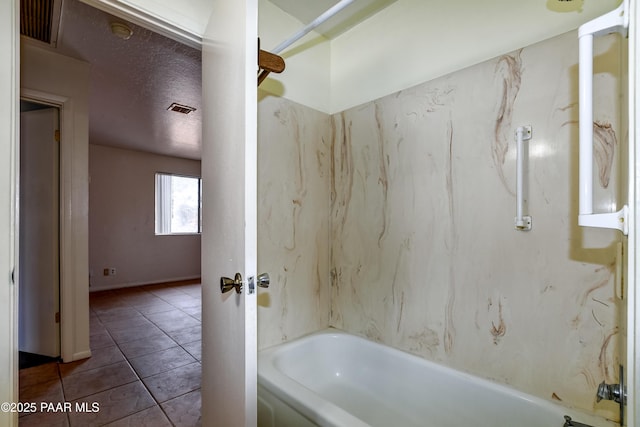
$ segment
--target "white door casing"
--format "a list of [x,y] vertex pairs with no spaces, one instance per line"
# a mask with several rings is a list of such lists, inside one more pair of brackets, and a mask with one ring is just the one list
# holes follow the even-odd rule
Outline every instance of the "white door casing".
[[629,167],[628,178],[629,182],[628,203],[630,211],[629,218],[629,230],[627,246],[627,262],[625,275],[626,289],[626,350],[625,377],[628,396],[625,410],[626,426],[631,427],[640,426],[640,320],[640,294],[636,288],[640,280],[640,272],[637,246],[640,241],[640,229],[637,225],[639,220],[640,202],[637,192],[640,187],[640,150],[637,149],[639,116],[638,104],[640,100],[640,93],[638,83],[640,79],[639,53],[640,37],[637,26],[640,19],[640,9],[635,1],[630,1],[628,58],[629,68],[628,78],[629,116],[628,130],[629,146]]
[[[20,97],[26,100],[55,107],[60,111],[60,224],[60,331],[61,357],[66,363],[91,356],[89,341],[88,260],[88,132],[87,97],[83,92],[88,92],[88,69],[84,63],[73,61],[78,67],[63,67],[58,63],[51,61],[52,57],[39,57],[43,62],[36,62],[34,52],[25,45],[20,52],[22,61]],[[73,82],[77,82],[78,88],[72,88]],[[40,69],[46,69],[48,73],[40,73]],[[87,82],[86,90],[83,82]],[[59,75],[64,71],[65,76]]]

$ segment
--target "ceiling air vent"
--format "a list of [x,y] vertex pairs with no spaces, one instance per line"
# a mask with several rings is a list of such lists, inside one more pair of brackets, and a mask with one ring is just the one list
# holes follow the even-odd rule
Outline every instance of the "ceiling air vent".
[[168,110],[184,114],[188,114],[196,110],[196,108],[176,103],[172,103],[169,107]]
[[57,41],[59,21],[60,21],[60,14],[61,0],[20,0],[20,31],[21,35],[55,46]]

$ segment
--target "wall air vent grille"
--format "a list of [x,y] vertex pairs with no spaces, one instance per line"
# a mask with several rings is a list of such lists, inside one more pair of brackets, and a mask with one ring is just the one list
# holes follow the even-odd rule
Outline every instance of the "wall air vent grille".
[[196,108],[176,103],[172,103],[169,107],[168,110],[184,114],[188,114],[196,110]]
[[55,46],[57,41],[57,37],[61,3],[60,0],[20,0],[20,33],[25,36]]

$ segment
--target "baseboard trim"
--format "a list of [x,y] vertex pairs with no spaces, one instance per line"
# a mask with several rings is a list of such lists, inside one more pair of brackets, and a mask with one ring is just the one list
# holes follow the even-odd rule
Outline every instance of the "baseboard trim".
[[201,279],[200,275],[196,276],[191,276],[174,278],[170,278],[162,279],[151,281],[145,281],[126,283],[117,284],[106,286],[102,286],[96,287],[91,285],[88,292],[93,292],[127,288],[141,286],[161,284],[167,283],[197,280]]
[[[71,361],[75,361],[84,359],[88,358],[92,356],[91,350],[88,350],[79,352],[73,354],[72,359]],[[65,363],[68,361],[64,361]]]

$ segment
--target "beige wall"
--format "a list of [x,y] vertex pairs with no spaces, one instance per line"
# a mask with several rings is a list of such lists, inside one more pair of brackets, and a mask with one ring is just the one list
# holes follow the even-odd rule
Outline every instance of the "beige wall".
[[[200,176],[200,162],[92,144],[89,151],[89,167],[91,180],[89,196],[89,259],[91,291],[120,287],[187,279],[200,277],[200,235],[181,235],[155,236],[155,172],[161,172]],[[103,268],[116,267],[116,276],[103,276]]]
[[60,55],[24,41],[21,47],[20,86],[23,93],[38,97],[38,93],[60,105],[61,111],[60,178],[61,210],[61,306],[62,356],[65,362],[90,356],[89,342],[88,261],[88,111],[89,65],[81,61]]
[[329,277],[329,242],[331,134],[330,119],[328,115],[284,99],[265,96],[258,105],[258,271],[270,273],[271,285],[268,290],[259,289],[258,310],[258,327],[259,347],[263,348],[328,327],[330,306]]
[[[599,382],[617,383],[622,304],[614,289],[617,231],[577,227],[577,101],[576,32],[572,32],[510,53],[332,116],[335,131],[333,144],[332,271],[331,325],[464,371],[508,385],[540,397],[616,419],[617,406],[606,402],[596,404],[594,398]],[[620,127],[620,45],[618,36],[610,36],[596,43],[595,120],[603,131],[597,135],[598,203],[608,207],[617,199],[617,151],[626,134]],[[528,213],[534,218],[532,231],[515,231],[515,128],[531,124],[534,136],[528,144]]]

